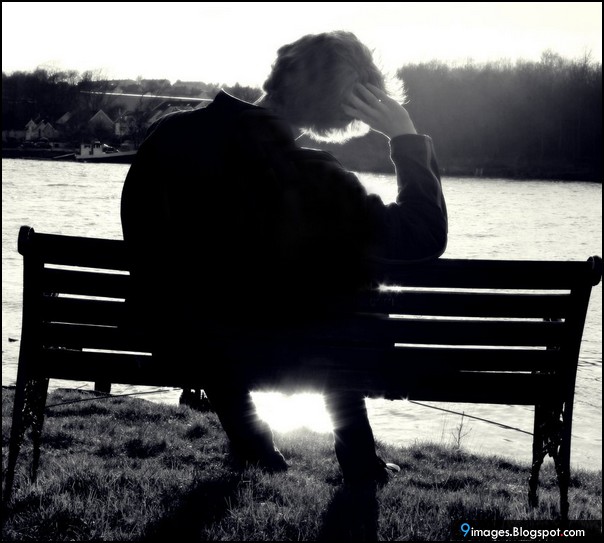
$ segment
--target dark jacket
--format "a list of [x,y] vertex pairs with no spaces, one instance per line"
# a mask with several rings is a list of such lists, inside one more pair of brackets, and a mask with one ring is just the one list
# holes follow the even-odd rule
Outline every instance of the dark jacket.
[[391,140],[391,157],[396,167],[399,193],[396,202],[385,206],[379,197],[368,194],[358,179],[328,153],[298,148],[288,125],[268,110],[240,101],[223,92],[206,108],[168,116],[153,127],[138,152],[124,183],[121,213],[124,237],[132,258],[132,275],[136,288],[130,303],[146,326],[178,322],[184,319],[208,320],[240,318],[262,323],[267,319],[282,322],[301,317],[311,318],[343,308],[352,291],[367,279],[364,263],[368,255],[399,259],[418,259],[441,256],[447,241],[447,213],[431,139],[427,136],[405,135]]

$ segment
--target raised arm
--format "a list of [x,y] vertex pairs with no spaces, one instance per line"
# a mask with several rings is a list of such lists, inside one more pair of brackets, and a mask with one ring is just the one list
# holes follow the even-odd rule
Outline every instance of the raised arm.
[[370,199],[370,212],[377,230],[374,245],[375,256],[393,259],[416,260],[439,257],[445,251],[448,231],[447,212],[438,168],[431,138],[418,134],[408,113],[405,108],[381,90],[371,85],[365,86],[357,85],[343,106],[344,111],[349,115],[366,123],[375,131],[379,132],[389,139],[392,159],[396,167],[398,190],[396,203],[384,206],[378,198]]

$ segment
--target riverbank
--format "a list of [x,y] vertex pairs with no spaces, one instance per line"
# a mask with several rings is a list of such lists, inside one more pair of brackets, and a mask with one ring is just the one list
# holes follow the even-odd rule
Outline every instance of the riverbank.
[[[436,155],[442,176],[454,178],[469,178],[533,180],[576,181],[601,183],[603,178],[601,162],[579,158],[572,160],[563,156],[543,156],[529,152],[504,154],[500,153],[486,154],[453,153],[448,146],[442,145],[435,141]],[[387,140],[379,134],[372,132],[360,138],[354,138],[342,144],[330,143],[318,143],[307,136],[303,136],[296,142],[301,146],[314,148],[318,147],[333,154],[347,168],[355,171],[389,175],[394,173],[394,168],[390,158],[390,150]]]
[[[556,181],[602,183],[602,177],[601,173],[588,168],[566,164],[526,164],[502,163],[494,164],[478,160],[476,161],[460,161],[440,162],[440,172],[443,177],[456,178],[505,179],[523,181],[535,181],[539,180]],[[371,173],[386,174],[392,174],[393,170],[389,167],[377,167],[372,170],[365,169]]]
[[[470,162],[442,162],[440,168],[442,176],[453,178],[482,178],[486,180],[491,179],[537,180],[602,183],[602,177],[599,173],[587,168],[572,166],[565,164],[524,165],[512,164],[491,164],[480,161]],[[2,158],[13,159],[52,160],[66,160],[75,161],[75,151],[68,149],[34,149],[2,148]],[[393,173],[392,166],[389,162],[377,163],[368,160],[360,161],[353,157],[342,156],[332,148],[331,152],[352,170],[376,174],[388,175]],[[133,156],[124,157],[119,155],[113,158],[109,154],[103,162],[132,163]]]
[[53,148],[49,149],[43,148],[29,148],[25,149],[13,148],[2,148],[2,159],[20,159],[43,160],[55,160],[64,158],[76,161],[75,160],[75,150],[67,148]]
[[[462,538],[459,528],[463,522],[519,520],[526,526],[535,520],[556,520],[559,512],[558,490],[551,460],[547,461],[541,476],[539,507],[531,511],[526,502],[528,467],[495,457],[472,456],[460,448],[445,448],[423,443],[404,449],[379,444],[379,455],[402,466],[401,473],[375,495],[371,492],[357,493],[344,491],[330,436],[303,430],[276,434],[276,443],[292,466],[286,473],[268,475],[255,468],[239,469],[230,458],[224,434],[214,413],[201,413],[184,406],[169,406],[126,397],[100,398],[91,393],[62,389],[49,394],[38,483],[32,484],[27,474],[32,450],[27,440],[17,470],[14,503],[3,507],[2,541],[35,540],[158,540],[328,540],[412,540],[439,541]],[[602,520],[602,473],[574,469],[570,489],[570,519]],[[6,463],[13,388],[2,388],[3,467]]]
[[[56,161],[68,161],[75,162],[79,161],[76,157],[76,151],[65,148],[41,149],[31,149],[2,149],[2,159],[18,159],[33,160]],[[116,152],[80,161],[83,162],[108,163],[131,164],[135,155],[134,153],[122,153]]]

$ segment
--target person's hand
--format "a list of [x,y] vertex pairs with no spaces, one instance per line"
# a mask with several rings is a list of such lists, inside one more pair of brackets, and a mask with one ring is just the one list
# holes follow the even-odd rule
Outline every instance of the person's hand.
[[390,139],[402,134],[418,134],[406,109],[380,89],[370,84],[364,85],[356,84],[352,91],[342,105],[343,111],[348,115],[364,122],[372,129],[383,134]]

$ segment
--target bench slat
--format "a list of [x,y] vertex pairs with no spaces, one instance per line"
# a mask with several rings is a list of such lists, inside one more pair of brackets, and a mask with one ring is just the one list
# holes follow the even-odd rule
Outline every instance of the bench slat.
[[51,264],[118,270],[128,270],[128,255],[125,243],[121,240],[114,240],[39,233],[34,233],[32,239],[19,237],[19,253],[25,256],[29,253],[34,254],[43,262]]
[[71,324],[63,323],[46,323],[41,325],[41,343],[46,347],[74,349],[83,349],[81,348],[123,351],[150,352],[149,340],[144,340],[128,335],[116,327]]
[[91,324],[113,326],[117,326],[123,322],[125,303],[121,301],[114,301],[45,296],[42,300],[41,313],[41,318],[46,321],[72,323],[79,324]]
[[437,292],[402,292],[378,292],[364,293],[359,299],[359,310],[397,314],[449,316],[459,316],[523,318],[563,318],[568,314],[570,294],[543,294],[481,293],[471,292],[459,293]]
[[73,270],[48,268],[43,271],[42,286],[43,292],[49,292],[93,296],[117,298],[125,298],[128,293],[128,289],[130,282],[130,275],[114,274],[98,272],[90,272],[79,270]]
[[562,365],[562,357],[559,350],[515,349],[486,349],[399,347],[389,353],[388,358],[389,362],[388,367],[426,367],[427,371],[436,372],[454,370],[479,371],[517,371],[522,372],[552,370],[560,369]]
[[375,274],[380,283],[404,286],[457,288],[510,289],[538,289],[565,290],[581,284],[590,284],[595,277],[594,268],[591,262],[561,261],[517,261],[440,259],[423,264],[407,264],[395,261],[381,261],[375,264]]

